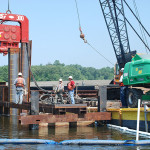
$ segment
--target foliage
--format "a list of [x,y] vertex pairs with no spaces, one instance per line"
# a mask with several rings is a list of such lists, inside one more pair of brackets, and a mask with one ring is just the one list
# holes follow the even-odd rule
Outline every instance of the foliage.
[[[73,76],[73,79],[76,80],[102,80],[113,79],[113,68],[108,67],[100,69],[96,69],[92,67],[82,67],[82,66],[77,64],[73,65],[66,65],[59,62],[59,60],[57,60],[52,64],[48,63],[47,65],[40,65],[32,66],[31,69],[36,81],[56,81],[60,79],[58,78],[62,78],[64,80],[68,80],[69,75]],[[0,82],[6,81],[7,83],[8,79],[8,68],[7,66],[4,66],[0,67]]]
[[0,69],[0,82],[8,82],[8,66],[1,66]]

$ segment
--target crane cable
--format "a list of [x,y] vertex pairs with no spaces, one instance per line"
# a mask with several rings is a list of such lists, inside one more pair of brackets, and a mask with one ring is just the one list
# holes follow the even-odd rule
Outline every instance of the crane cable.
[[96,52],[107,61],[112,65],[114,66],[115,65],[104,56],[94,47],[85,39],[85,35],[83,33],[81,28],[81,24],[79,12],[77,1],[78,0],[75,0],[76,7],[78,19],[79,24],[80,38],[84,40],[84,43],[86,43]]
[[122,0],[124,1],[126,5],[132,13],[137,20],[140,24],[149,37],[150,37],[150,33],[149,33],[141,22],[134,13],[126,1],[127,0]]
[[[147,45],[149,47],[148,43],[144,30],[139,22],[139,25],[141,33],[143,40]],[[136,15],[140,22],[141,22],[140,16],[138,10],[135,0],[133,0],[133,4],[135,9]],[[146,52],[148,53],[148,50],[145,45]]]
[[[125,19],[132,29],[136,34],[145,46],[145,48],[146,46],[149,51],[150,51],[150,49],[140,36],[133,26],[131,24],[129,21],[124,15],[118,7],[116,4],[116,7],[121,14],[125,17]],[[141,22],[139,23],[142,25]],[[142,27],[143,27],[144,26],[142,26]],[[144,28],[144,30],[145,30],[145,29]],[[146,31],[146,33],[147,33],[147,32]],[[149,33],[148,32],[148,34],[149,34]]]
[[79,30],[81,27],[80,19],[79,12],[77,2],[76,0],[75,1],[76,7],[78,18],[79,26]]
[[95,48],[88,42],[86,43],[95,51],[100,55],[111,64],[114,66],[115,65],[104,56]]
[[[126,1],[127,0],[123,0],[128,8],[137,20],[145,32],[147,33],[148,37],[150,37],[150,34],[149,33],[141,22],[134,13]],[[148,50],[150,51],[150,48],[149,47],[145,42],[140,36],[130,23],[126,17],[125,18],[126,22],[127,21],[130,26],[134,31],[143,43]],[[122,12],[118,9],[120,8],[117,8],[120,12],[123,16]]]
[[[11,15],[11,10],[9,9],[10,7],[9,8],[10,5],[9,0],[8,1],[8,11],[7,9],[6,14],[10,13]],[[4,24],[2,23],[7,22],[2,20],[1,19],[0,24]]]
[[11,15],[11,10],[9,8],[10,8],[9,5],[10,7],[9,3],[10,5],[9,1],[10,0],[8,0],[8,11],[7,9],[6,13],[10,13]]

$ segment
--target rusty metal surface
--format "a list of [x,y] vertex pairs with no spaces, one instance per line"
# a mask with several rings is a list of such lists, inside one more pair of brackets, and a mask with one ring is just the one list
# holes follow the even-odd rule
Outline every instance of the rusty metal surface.
[[87,106],[87,104],[56,104],[55,103],[54,108],[86,108]]
[[[109,85],[105,86],[107,87],[107,99],[110,100],[114,100],[118,99],[119,101],[120,97],[120,87],[115,85]],[[82,98],[98,98],[98,91],[100,90],[78,90],[77,93],[78,96]],[[63,97],[68,97],[68,95],[66,93],[69,91],[65,90],[65,94],[64,92]],[[56,93],[55,95],[54,90],[49,90],[51,93],[52,91],[52,96],[55,97]],[[39,91],[41,95],[43,92],[40,90],[36,90],[34,91]],[[48,90],[48,86],[46,86],[44,87]]]
[[111,120],[111,113],[107,112],[94,112],[92,113],[86,113],[85,115],[85,119],[89,121],[92,120],[90,121],[94,120],[92,121],[97,120]]
[[1,101],[0,102],[0,106],[4,106],[6,108],[15,108],[27,110],[30,110],[30,103],[16,104],[12,102],[3,101],[5,102]]
[[20,118],[22,126],[23,125],[32,124],[47,123],[63,122],[76,122],[78,118],[78,115],[76,114],[66,114],[64,115],[37,115],[21,116]]
[[6,86],[0,86],[0,101],[8,101],[8,87]]
[[83,98],[89,97],[93,97],[97,98],[98,96],[98,90],[78,90],[77,93],[77,95]]
[[[94,97],[97,98],[98,96],[98,90],[78,90],[77,93],[77,95],[81,97],[82,98],[90,97]],[[55,95],[54,90],[49,90],[49,92],[51,92],[53,97],[55,97],[56,93]],[[68,97],[68,95],[66,94],[68,91],[66,89],[63,95],[63,97]],[[34,91],[39,91],[40,95],[41,94],[44,92],[40,90],[31,90]]]
[[[55,105],[57,106],[50,104],[52,105],[44,104],[39,104],[39,112],[49,113],[54,114],[66,114],[68,112],[78,114],[84,114],[86,113],[86,109],[87,105],[85,104],[69,104],[63,105],[65,104]],[[31,103],[29,102],[24,102],[21,104],[16,104],[12,102],[10,102],[0,101],[0,106],[1,106],[5,108],[16,108],[26,110],[31,110]]]
[[[6,86],[0,86],[0,102],[3,103],[4,101],[8,101],[8,87]],[[8,108],[4,108],[1,104],[0,109],[0,114],[8,114],[9,112]]]
[[0,86],[6,86],[6,82],[0,82]]
[[101,120],[99,121],[106,120],[111,120],[111,113],[109,112],[96,112],[94,113],[89,113],[85,114],[84,118],[79,118],[78,114],[73,114],[57,115],[35,115],[21,116],[20,118],[22,126],[23,125],[31,124],[48,123],[65,122],[70,122],[87,121],[97,121]]
[[[4,88],[0,87],[0,102],[3,102],[3,96],[4,98],[3,93],[3,89]],[[3,106],[0,106],[0,114],[3,114]]]

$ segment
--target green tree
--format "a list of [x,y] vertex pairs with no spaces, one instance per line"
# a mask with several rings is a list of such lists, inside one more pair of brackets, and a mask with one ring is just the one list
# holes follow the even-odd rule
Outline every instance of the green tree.
[[[45,65],[39,64],[41,65],[36,65],[31,67],[32,72],[36,81],[58,81],[60,77],[61,78],[64,80],[68,80],[69,75],[73,76],[73,79],[76,80],[102,80],[113,79],[114,74],[113,68],[107,67],[99,69],[95,69],[94,67],[82,67],[82,66],[77,64],[73,65],[74,64],[69,65],[65,65],[65,64],[59,62],[59,60],[55,60],[53,64],[49,63]],[[1,67],[0,68],[0,82],[8,82],[8,66],[3,66]],[[33,81],[32,77],[31,80]]]

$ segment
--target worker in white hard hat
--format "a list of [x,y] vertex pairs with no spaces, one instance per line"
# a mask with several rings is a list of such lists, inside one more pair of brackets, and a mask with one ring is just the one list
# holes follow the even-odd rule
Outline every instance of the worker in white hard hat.
[[63,102],[63,98],[64,86],[63,81],[60,77],[59,82],[58,87],[57,85],[55,92],[56,90],[57,95],[61,102],[62,104]]
[[18,104],[22,104],[23,98],[23,91],[25,87],[26,84],[24,78],[23,79],[22,74],[20,71],[18,74],[18,77],[15,79],[14,84],[16,87],[16,102],[14,103]]
[[123,74],[124,68],[121,68],[120,72],[121,74],[120,81],[119,79],[120,93],[120,99],[122,104],[122,108],[127,108],[128,106],[126,99],[126,92],[128,87],[123,84]]
[[124,71],[124,67],[123,69],[122,67],[120,71],[123,72]]
[[70,76],[67,78],[69,79],[69,83],[67,85],[69,95],[71,99],[71,104],[75,104],[74,95],[75,81],[74,83],[73,78],[74,77]]

